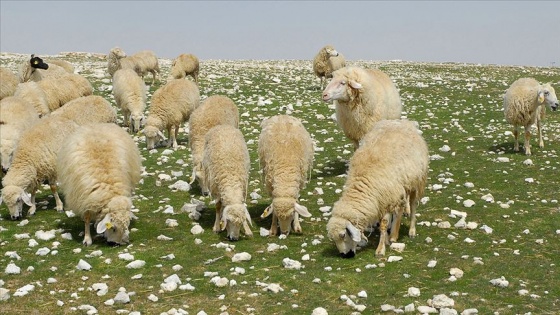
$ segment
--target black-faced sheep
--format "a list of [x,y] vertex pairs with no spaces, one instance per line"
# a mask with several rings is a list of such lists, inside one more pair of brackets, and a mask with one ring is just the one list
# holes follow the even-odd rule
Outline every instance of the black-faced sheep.
[[0,66],[0,100],[10,96],[13,96],[19,81],[18,77],[9,69]]
[[347,179],[341,196],[338,201],[334,203],[332,215],[327,224],[327,230],[329,238],[334,241],[342,257],[349,258],[355,255],[357,244],[362,240],[367,241],[363,231],[380,221],[381,238],[375,254],[379,256],[384,255],[388,222],[393,214],[397,218],[391,232],[391,240],[396,241],[398,237],[398,230],[402,213],[410,213],[411,219],[410,223],[409,236],[413,238],[416,234],[415,226],[416,222],[415,212],[418,202],[423,195],[427,178],[429,160],[427,144],[420,134],[413,122],[402,120],[383,120],[374,124],[371,130],[362,140],[362,144],[355,152],[351,159]]
[[[332,72],[338,69],[342,66],[345,66],[345,61],[343,57],[329,63],[330,58],[339,56],[339,54],[332,45],[327,45],[320,49],[314,58],[313,63],[313,70],[316,76],[319,77],[321,85],[321,89],[323,89],[325,79],[332,77]],[[336,67],[333,70],[333,66]]]
[[176,79],[183,79],[188,75],[192,76],[195,82],[198,83],[199,69],[199,59],[195,55],[191,54],[180,54],[177,58],[173,60],[172,65],[170,71],[170,77]]
[[112,77],[118,69],[132,69],[143,79],[149,71],[152,75],[152,84],[159,80],[159,75],[160,71],[158,58],[153,51],[147,50],[141,51],[128,57],[120,47],[114,47],[107,56],[108,60],[108,71],[111,76]]
[[124,117],[124,125],[129,126],[129,130],[133,133],[140,131],[142,121],[144,120],[144,112],[146,105],[146,86],[143,80],[131,69],[121,69],[116,71],[113,77],[113,93],[117,106],[120,107]]
[[200,100],[200,96],[198,86],[194,82],[187,80],[172,80],[155,91],[151,99],[151,104],[150,109],[143,132],[146,138],[146,144],[148,149],[153,149],[160,140],[166,140],[162,130],[167,130],[169,140],[168,145],[174,148],[178,148],[177,137],[180,126],[189,119],[192,112],[199,106]]
[[357,67],[346,67],[333,72],[333,78],[323,92],[323,100],[326,102],[333,102],[336,107],[336,114],[337,122],[345,134],[353,143],[355,148],[359,147],[359,142],[364,135],[369,131],[375,122],[385,119],[398,119],[401,117],[402,105],[398,90],[388,75],[377,69],[365,69]]
[[525,130],[525,137],[524,146],[526,155],[531,155],[531,147],[530,142],[531,130],[531,126],[536,123],[538,132],[539,144],[540,149],[544,147],[541,129],[541,122],[544,118],[546,107],[554,111],[558,110],[559,104],[553,87],[549,84],[541,85],[538,81],[533,78],[520,78],[513,83],[508,89],[505,94],[503,108],[506,121],[513,125],[513,133],[515,140],[514,151],[519,151],[519,140],[518,142],[519,127],[523,126]]
[[[191,180],[191,184],[197,179],[200,186],[203,176],[202,160],[204,149],[204,141],[206,133],[214,126],[226,124],[237,128],[239,123],[239,114],[238,109],[234,102],[228,97],[221,95],[213,95],[205,99],[192,113],[189,120],[189,144],[191,149],[193,170]],[[205,195],[208,191],[207,187],[200,187]]]
[[300,189],[304,188],[312,167],[314,150],[311,137],[299,119],[286,115],[277,115],[263,121],[261,125],[262,129],[259,139],[258,150],[260,165],[263,172],[265,187],[267,192],[272,198],[272,203],[264,212],[261,218],[273,214],[270,235],[275,236],[279,228],[281,233],[287,235],[291,230],[293,223],[293,229],[297,234],[302,232],[298,216],[309,217],[311,215],[306,208],[298,203]]
[[67,66],[62,66],[58,65],[62,62],[55,62],[50,65],[41,58],[31,55],[30,61],[25,61],[20,67],[18,75],[19,75],[19,81],[22,83],[31,81],[36,82],[40,81],[45,78],[50,77],[60,77],[70,73],[74,72],[73,65],[71,68]]
[[251,218],[245,203],[250,167],[249,153],[243,135],[239,129],[229,125],[218,125],[209,130],[206,135],[202,165],[204,169],[204,181],[203,186],[208,187],[212,198],[216,201],[216,218],[213,231],[217,233],[227,228],[227,236],[230,241],[238,241],[241,227],[243,227],[245,235],[249,237],[253,235],[250,229]]
[[61,148],[57,161],[57,166],[60,176],[60,186],[65,198],[66,206],[85,221],[85,232],[83,244],[87,246],[92,245],[92,238],[90,232],[90,222],[94,220],[97,233],[104,235],[108,243],[123,244],[129,242],[129,225],[132,214],[131,210],[132,206],[131,196],[141,177],[141,158],[138,148],[128,133],[116,124],[108,123],[84,125],[67,139]]

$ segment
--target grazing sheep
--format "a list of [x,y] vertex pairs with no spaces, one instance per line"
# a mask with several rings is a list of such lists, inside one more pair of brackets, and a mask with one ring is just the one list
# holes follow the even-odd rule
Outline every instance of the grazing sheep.
[[146,120],[146,124],[142,132],[146,137],[147,149],[153,149],[160,140],[167,140],[162,132],[163,128],[167,130],[169,141],[167,145],[173,147],[174,149],[178,147],[177,140],[178,131],[182,123],[187,122],[191,114],[199,105],[200,97],[198,86],[194,82],[187,80],[172,80],[155,91],[152,97],[151,102],[150,111]]
[[146,105],[146,86],[143,80],[131,69],[121,69],[116,71],[113,77],[113,93],[117,106],[121,108],[124,118],[124,125],[128,127],[130,131],[134,133],[140,130],[142,121],[144,120],[144,112]]
[[300,234],[302,230],[299,221],[299,216],[307,217],[311,216],[306,207],[298,204],[300,189],[304,188],[313,163],[313,143],[311,137],[299,119],[286,115],[277,115],[263,121],[261,125],[262,129],[259,139],[258,148],[259,161],[263,172],[266,190],[272,198],[272,203],[264,212],[261,217],[263,218],[273,213],[270,235],[275,236],[279,227],[281,233],[286,235],[290,233],[293,224],[293,231]]
[[202,164],[204,171],[204,186],[209,188],[211,197],[216,201],[216,217],[213,231],[217,233],[227,228],[227,236],[230,241],[238,241],[241,227],[243,227],[245,235],[249,237],[253,235],[248,225],[252,225],[250,215],[245,204],[250,166],[249,154],[243,135],[239,129],[229,125],[218,125],[209,130],[205,137],[205,144]]
[[[36,57],[32,55],[30,61],[26,61],[20,66],[19,73],[19,79],[20,83],[28,82],[31,81],[36,82],[40,81],[45,78],[50,77],[61,77],[69,73],[66,68],[55,64],[50,65],[42,60],[40,57]],[[72,70],[70,73],[73,73],[73,68]]]
[[345,134],[353,143],[355,149],[359,147],[359,142],[364,135],[369,131],[375,122],[385,119],[399,119],[401,115],[402,105],[398,90],[390,78],[384,73],[375,69],[365,69],[357,67],[346,67],[333,72],[333,78],[323,92],[323,100],[326,102],[334,102],[336,109],[336,114],[337,122]]
[[[202,160],[204,148],[204,138],[207,132],[214,126],[226,124],[237,128],[239,123],[239,114],[238,109],[234,102],[228,97],[220,95],[213,95],[204,100],[192,113],[189,120],[189,144],[191,149],[193,170],[190,185],[197,179],[200,185],[204,176],[202,165]],[[207,194],[207,187],[201,187],[203,194]]]
[[175,59],[173,61],[170,71],[170,77],[176,79],[183,79],[188,75],[192,76],[195,82],[198,83],[199,69],[199,59],[195,55],[191,54],[181,54]]
[[365,229],[372,226],[375,222],[380,221],[381,238],[375,254],[381,257],[385,252],[387,226],[392,214],[396,216],[391,231],[390,241],[397,241],[402,212],[409,213],[411,218],[409,236],[413,238],[416,234],[415,226],[416,222],[415,212],[418,202],[423,194],[427,178],[429,159],[427,145],[412,121],[400,120],[384,120],[374,124],[371,130],[362,141],[362,146],[356,150],[350,161],[348,176],[341,196],[338,201],[334,203],[332,215],[327,224],[328,237],[334,241],[343,258],[349,258],[354,257],[358,242],[367,240],[363,233]]
[[12,219],[22,218],[22,207],[25,202],[30,208],[27,215],[33,215],[36,209],[35,200],[35,194],[39,186],[44,180],[48,181],[56,202],[56,210],[63,211],[63,204],[57,192],[57,177],[56,158],[60,148],[66,140],[79,126],[73,121],[60,117],[49,117],[40,119],[23,133],[18,146],[14,154],[11,166],[2,181],[3,188],[0,202],[5,202],[8,207]]
[[10,96],[0,100],[0,158],[2,169],[5,173],[10,167],[14,152],[17,147],[20,138],[24,131],[37,122],[39,118],[35,109],[31,104],[24,102],[21,98]]
[[531,136],[531,126],[536,123],[538,132],[539,144],[540,149],[544,147],[541,129],[541,121],[544,120],[545,109],[545,105],[555,112],[559,108],[559,103],[554,89],[549,83],[542,85],[533,78],[520,78],[509,87],[504,96],[504,106],[503,104],[505,118],[507,122],[513,125],[513,132],[515,140],[514,151],[519,151],[519,140],[518,142],[519,127],[523,126],[525,130],[525,137],[524,146],[526,155],[531,155],[530,134]]
[[51,113],[52,116],[60,116],[74,121],[79,125],[83,125],[93,123],[117,123],[117,112],[105,98],[97,95],[90,95],[77,98],[67,103],[62,107]]
[[67,139],[60,150],[57,162],[57,166],[60,176],[60,186],[64,194],[67,207],[85,221],[85,232],[83,244],[87,246],[92,245],[92,238],[90,232],[90,221],[95,220],[96,231],[100,234],[104,233],[108,243],[124,244],[129,242],[129,233],[128,228],[132,214],[131,210],[132,206],[131,197],[135,188],[141,177],[141,158],[140,153],[135,143],[125,130],[117,125],[110,123],[96,123],[83,126]]
[[145,50],[127,57],[123,50],[118,47],[114,47],[108,55],[108,71],[111,76],[112,77],[118,69],[133,69],[143,80],[145,75],[149,72],[152,74],[153,78],[152,83],[159,79],[159,71],[160,73],[159,63],[157,57],[153,51]]
[[[339,54],[332,45],[327,45],[320,49],[314,58],[313,63],[313,70],[316,76],[319,77],[321,85],[321,89],[323,89],[324,83],[324,78],[329,78],[334,70],[331,68],[331,64],[329,64],[329,60],[331,57],[335,57],[339,55]],[[340,62],[336,62],[336,65],[340,65]]]
[[10,96],[13,96],[19,81],[18,77],[10,70],[4,67],[0,67],[0,100]]

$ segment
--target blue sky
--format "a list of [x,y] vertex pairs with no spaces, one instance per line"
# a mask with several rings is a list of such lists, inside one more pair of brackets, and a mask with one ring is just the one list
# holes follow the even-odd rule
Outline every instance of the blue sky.
[[395,60],[438,62],[460,62],[490,64],[540,66],[560,65],[560,1],[554,1],[24,1],[0,0],[0,52],[52,55],[65,51],[108,53],[112,47],[119,46],[129,54],[145,49],[153,50],[160,58],[173,58],[182,53],[192,53],[203,59],[311,59],[323,45],[332,44],[350,60]]

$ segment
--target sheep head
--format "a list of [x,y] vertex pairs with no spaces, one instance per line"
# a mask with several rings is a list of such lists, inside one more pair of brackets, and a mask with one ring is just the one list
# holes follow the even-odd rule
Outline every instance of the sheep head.
[[239,238],[241,227],[244,227],[245,236],[252,237],[252,233],[249,226],[252,226],[252,223],[250,215],[245,204],[235,204],[226,206],[223,210],[220,222],[220,227],[222,231],[225,229],[227,230],[227,236],[230,241],[237,241]]
[[139,131],[144,122],[144,116],[141,114],[137,114],[133,113],[132,115],[131,113],[129,125],[131,126],[131,129],[132,133],[135,133]]
[[163,140],[163,141],[167,140],[167,139],[161,131],[157,127],[153,126],[147,126],[143,129],[142,133],[145,135],[147,148],[149,150],[154,149],[157,143]]
[[23,203],[31,207],[34,205],[29,194],[27,193],[21,188],[17,186],[7,186],[2,189],[2,193],[0,197],[0,205],[3,201],[7,205],[12,220],[21,219],[23,213],[22,209],[23,207]]
[[324,47],[325,55],[328,57],[326,58],[333,56],[338,56],[339,54],[335,49],[335,48],[329,45],[328,45]]
[[105,209],[106,215],[99,221],[96,224],[96,230],[98,234],[103,234],[107,241],[107,242],[119,245],[126,244],[129,242],[129,232],[128,227],[130,223],[131,212],[132,204],[129,198],[122,196],[111,198]]
[[360,91],[363,87],[358,78],[356,77],[354,69],[346,67],[344,67],[332,73],[333,78],[329,83],[323,92],[322,97],[325,102],[340,101],[344,102],[348,102],[355,98]]
[[538,92],[538,102],[539,104],[543,104],[543,103],[553,111],[557,110],[559,106],[559,102],[555,93],[555,92],[554,88],[548,83],[546,84],[541,86],[541,87]]
[[327,224],[327,230],[329,239],[335,242],[335,244],[340,253],[341,257],[346,258],[352,258],[355,256],[356,250],[358,243],[362,241],[362,238],[366,238],[365,237],[362,232],[352,224],[349,220],[339,217],[331,217]]
[[[295,220],[299,220],[299,215],[306,217],[310,217],[311,215],[305,206],[299,205],[294,198],[274,198],[272,204],[268,207],[265,210],[261,216],[262,219],[268,216],[273,213],[277,217],[280,230],[281,234],[288,235],[291,231],[294,221]],[[294,230],[298,233],[301,233],[301,230]]]
[[31,58],[29,62],[32,68],[47,70],[49,66],[48,65],[48,64],[43,61],[44,60],[39,57],[35,57],[34,55],[31,55]]

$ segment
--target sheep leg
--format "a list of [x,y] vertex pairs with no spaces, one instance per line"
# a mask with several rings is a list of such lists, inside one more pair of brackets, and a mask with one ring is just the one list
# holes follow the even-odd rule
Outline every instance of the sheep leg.
[[403,216],[403,212],[407,214],[408,216],[410,213],[409,195],[406,195],[401,202],[396,212],[394,213],[391,227],[390,242],[395,242],[398,240],[400,227],[402,218]]
[[524,144],[525,148],[525,154],[527,155],[531,155],[530,136],[530,125],[526,126],[525,127],[525,134],[524,132],[525,140]]
[[178,147],[178,143],[177,141],[179,129],[179,125],[175,126],[175,127],[173,139],[173,147],[174,149]]
[[32,189],[33,192],[32,192],[30,197],[31,203],[30,209],[28,211],[28,215],[34,215],[36,211],[35,193],[35,189]]
[[89,246],[92,244],[92,240],[90,232],[90,224],[91,216],[89,211],[86,211],[85,215],[84,213],[85,231],[84,236],[83,245],[88,246]]
[[269,233],[270,236],[275,236],[277,235],[278,227],[279,229],[278,224],[277,220],[278,220],[276,215],[273,211],[272,216],[272,222],[271,227]]
[[123,120],[124,120],[123,122],[125,127],[129,127],[130,125],[130,112],[126,110],[123,110]]
[[248,223],[246,222],[248,221],[244,221],[243,224],[244,232],[247,237],[253,237],[253,234],[250,228]]
[[56,204],[56,209],[58,212],[62,212],[63,210],[63,203],[61,200],[57,191],[57,185],[55,184],[50,184],[50,189],[54,196]]
[[222,205],[221,201],[217,201],[216,204],[216,216],[215,223],[213,228],[213,232],[218,233],[221,231],[220,225],[222,213]]
[[516,124],[513,128],[514,142],[514,151],[517,152],[519,151],[519,144],[518,140],[519,128]]
[[415,198],[410,198],[409,206],[410,210],[410,220],[409,237],[413,238],[414,237],[416,236],[416,227],[415,229],[416,221],[416,217],[415,212],[418,205],[418,203]]
[[540,148],[544,148],[544,144],[542,136],[541,125],[541,121],[538,117],[537,120],[537,127],[539,142],[539,146]]
[[299,220],[299,215],[298,213],[294,211],[294,219],[293,224],[294,232],[297,233],[302,233],[302,229]]
[[376,250],[376,256],[384,256],[385,254],[385,248],[388,241],[387,238],[387,231],[388,221],[392,215],[393,214],[389,213],[385,215],[384,215],[381,221],[380,226],[380,240],[378,246]]

